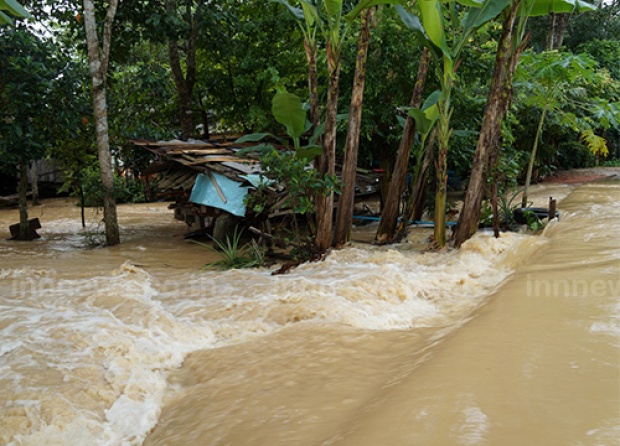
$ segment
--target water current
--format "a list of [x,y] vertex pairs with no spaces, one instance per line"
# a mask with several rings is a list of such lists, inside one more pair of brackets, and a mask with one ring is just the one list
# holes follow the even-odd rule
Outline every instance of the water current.
[[[89,230],[81,231],[78,209],[65,199],[50,200],[30,211],[43,222],[42,239],[32,242],[0,241],[0,445],[343,445],[617,445],[620,432],[620,242],[615,233],[620,213],[620,184],[608,181],[575,187],[556,185],[538,189],[538,198],[560,197],[561,222],[550,225],[542,236],[505,234],[499,239],[480,233],[457,251],[422,254],[417,248],[429,232],[415,231],[410,242],[392,247],[377,247],[359,243],[330,255],[325,262],[304,265],[285,276],[271,276],[268,269],[221,272],[199,270],[214,254],[182,239],[184,224],[174,221],[165,204],[121,205],[122,246],[88,250],[102,215],[89,211]],[[1,210],[0,239],[8,237],[7,227],[18,219],[16,210]],[[368,237],[373,227],[358,230],[356,238]]]

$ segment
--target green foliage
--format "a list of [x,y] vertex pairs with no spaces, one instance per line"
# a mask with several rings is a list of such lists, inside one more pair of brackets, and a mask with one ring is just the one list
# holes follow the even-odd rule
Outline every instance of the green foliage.
[[232,236],[227,236],[226,241],[220,241],[212,238],[214,246],[194,240],[193,242],[209,250],[218,254],[222,257],[221,260],[216,261],[206,265],[203,269],[217,269],[221,270],[240,269],[244,269],[262,266],[265,262],[265,253],[263,248],[254,240],[243,245],[241,243],[242,232],[235,226]]
[[599,66],[608,70],[610,74],[616,81],[620,81],[620,40],[601,40],[598,39],[582,43],[576,48],[576,52],[581,53],[585,53],[595,60],[596,60]]
[[599,3],[599,7],[594,11],[584,14],[577,15],[570,20],[564,44],[572,51],[578,52],[578,47],[585,42],[592,41],[617,41],[620,34],[620,2],[617,0],[612,1],[604,1]]
[[[286,198],[283,204],[285,208],[290,208],[296,213],[305,214],[314,212],[314,197],[320,195],[327,195],[337,189],[337,178],[329,175],[321,176],[316,169],[309,168],[308,163],[322,152],[322,147],[311,144],[323,127],[317,128],[308,146],[300,146],[299,138],[303,132],[303,128],[310,128],[306,123],[306,113],[300,100],[296,95],[280,91],[274,96],[272,110],[278,121],[285,126],[288,135],[294,142],[294,151],[288,151],[276,150],[270,143],[244,149],[246,151],[257,151],[261,153],[260,162],[264,172],[265,180],[261,182],[256,192],[246,196],[246,205],[250,206],[256,213],[262,213],[269,200],[267,186],[273,182],[282,184],[286,189]],[[268,137],[275,138],[271,133],[247,135],[237,140],[239,142],[252,141],[256,142]],[[284,140],[277,138],[280,142],[286,144]]]
[[[91,166],[84,169],[81,174],[78,180],[84,195],[84,206],[89,207],[99,207],[103,206],[103,200],[105,193],[101,180],[101,176],[98,167]],[[113,194],[118,204],[144,202],[145,198],[142,183],[134,179],[115,176]],[[81,200],[79,188],[73,187],[70,195],[76,197]],[[75,183],[71,182],[64,185],[63,190],[68,190]]]
[[[295,213],[304,214],[311,213],[315,210],[313,197],[319,194],[325,195],[338,189],[338,178],[329,175],[321,177],[316,169],[308,168],[308,160],[297,157],[292,153],[278,150],[272,147],[266,149],[260,158],[261,165],[265,171],[265,177],[281,184],[286,188],[287,194],[283,207],[292,209]],[[266,191],[268,181],[263,181],[256,192],[247,196],[248,204],[257,213],[261,213],[267,203],[268,195]]]
[[0,0],[0,25],[4,25],[6,24],[13,25],[13,20],[11,16],[19,18],[31,18],[30,14],[15,0]]
[[526,219],[526,224],[528,228],[529,229],[534,232],[535,232],[544,228],[544,224],[537,216],[533,211],[529,210],[525,210],[523,214]]
[[[599,70],[595,61],[585,54],[576,55],[571,53],[553,51],[538,54],[534,53],[525,53],[516,76],[517,104],[522,108],[518,111],[521,130],[517,129],[518,133],[533,135],[534,141],[542,140],[542,147],[538,158],[543,166],[548,166],[553,163],[557,164],[567,157],[558,155],[559,144],[576,140],[577,133],[590,135],[618,124],[618,111],[616,105],[603,98],[595,96],[598,92],[605,94],[610,81],[606,71]],[[538,128],[534,129],[534,122],[531,118],[539,113]],[[602,148],[602,140],[597,139],[597,148]],[[524,127],[528,121],[530,126]]]
[[18,164],[42,157],[52,141],[57,123],[62,122],[68,110],[58,107],[57,92],[63,79],[58,77],[62,71],[63,62],[56,57],[54,46],[22,28],[14,30],[8,30],[1,35],[3,43],[0,47],[0,116],[0,167],[11,172]]

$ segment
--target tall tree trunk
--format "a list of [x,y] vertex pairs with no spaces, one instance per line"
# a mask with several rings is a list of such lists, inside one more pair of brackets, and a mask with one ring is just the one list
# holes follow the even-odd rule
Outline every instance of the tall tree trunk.
[[308,68],[308,87],[309,91],[310,115],[310,120],[315,128],[320,125],[320,115],[318,99],[317,63],[317,50],[316,41],[312,41],[304,40],[304,45]]
[[471,175],[457,226],[455,237],[455,247],[459,247],[474,234],[478,227],[485,186],[485,168],[490,151],[494,150],[498,143],[501,135],[501,123],[508,108],[508,96],[511,90],[507,84],[512,84],[512,75],[507,76],[506,72],[515,69],[518,61],[518,54],[512,53],[512,43],[516,32],[514,27],[520,3],[520,0],[515,0],[502,26],[502,33],[497,50],[493,74],[489,91],[478,142],[475,151]]
[[32,193],[32,206],[36,206],[40,204],[39,199],[38,176],[38,168],[37,161],[32,160],[30,164],[28,171],[29,182],[30,182]]
[[566,32],[571,15],[570,13],[550,13],[548,17],[548,30],[546,40],[546,49],[550,51],[560,48],[563,44],[564,37]]
[[527,203],[529,188],[531,181],[533,171],[533,167],[535,160],[540,139],[541,139],[542,131],[544,122],[548,108],[546,105],[543,109],[542,113],[537,129],[534,142],[530,156],[522,198],[522,206],[523,208],[527,207]]
[[84,8],[84,17],[90,66],[90,72],[92,80],[93,102],[99,163],[102,183],[105,191],[104,202],[104,219],[106,238],[106,244],[113,245],[120,243],[120,235],[115,200],[113,194],[114,180],[112,159],[109,147],[107,111],[105,81],[108,65],[111,37],[111,29],[118,4],[118,0],[110,0],[103,28],[103,44],[101,48],[97,34],[97,30],[93,0],[83,0]]
[[[181,129],[183,139],[193,138],[195,132],[192,102],[193,90],[196,78],[196,45],[197,33],[196,26],[193,22],[192,13],[190,3],[186,7],[186,18],[189,22],[191,27],[187,41],[185,43],[186,50],[185,67],[185,75],[181,66],[181,59],[176,39],[169,39],[168,44],[170,66],[174,82],[177,90],[179,106],[179,118]],[[166,0],[165,6],[167,13],[176,14],[177,10],[177,4],[176,0]]]
[[18,196],[20,216],[19,233],[18,240],[31,240],[28,220],[27,197],[28,180],[27,173],[27,162],[22,161],[19,166],[20,170],[19,175],[18,192]]
[[[378,243],[388,243],[393,240],[397,224],[400,199],[403,193],[411,149],[416,129],[415,120],[408,115],[405,125],[400,143],[394,168],[388,188],[388,191],[381,218],[375,239]],[[418,71],[412,96],[410,103],[411,107],[419,108],[422,102],[422,97],[426,78],[428,72],[431,54],[429,48],[424,48],[419,62]]]
[[[443,98],[439,102],[440,115],[438,125],[438,138],[439,144],[437,161],[435,166],[437,181],[437,186],[435,198],[434,233],[434,237],[435,243],[442,248],[446,245],[445,227],[446,209],[445,209],[447,189],[447,154],[450,136],[451,132],[450,127],[450,121],[452,110],[450,103],[450,93],[451,87],[449,84],[442,94]],[[446,84],[452,81],[444,82]]]
[[565,13],[559,15],[558,21],[555,39],[554,45],[554,49],[558,49],[558,48],[562,47],[566,31],[571,17],[571,13]]
[[550,13],[547,18],[548,27],[546,39],[546,50],[550,51],[554,49],[554,44],[557,27],[558,18],[558,14],[554,13]]
[[[323,142],[323,153],[320,157],[319,162],[319,173],[324,176],[327,175],[335,175],[336,128],[338,97],[338,87],[341,62],[339,57],[334,57],[331,49],[328,44],[327,48],[329,69],[330,74],[327,101],[325,131]],[[315,241],[316,247],[322,250],[327,250],[332,244],[333,211],[334,203],[334,193],[331,192],[326,195],[320,194],[315,198],[317,221],[317,232]]]
[[424,208],[425,191],[428,175],[428,169],[433,158],[434,147],[438,131],[434,129],[426,144],[422,161],[417,172],[412,192],[402,219],[398,227],[397,238],[402,239],[406,237],[409,221],[414,220],[421,220]]
[[361,123],[362,108],[370,33],[370,28],[374,14],[374,8],[370,8],[361,13],[360,29],[354,77],[352,91],[342,172],[342,186],[339,205],[337,212],[334,240],[334,246],[343,247],[349,239],[352,226],[356,181],[356,173]]
[[210,140],[209,121],[208,111],[206,108],[203,99],[199,95],[198,101],[200,108],[201,120],[202,118],[203,131],[201,137],[206,140]]

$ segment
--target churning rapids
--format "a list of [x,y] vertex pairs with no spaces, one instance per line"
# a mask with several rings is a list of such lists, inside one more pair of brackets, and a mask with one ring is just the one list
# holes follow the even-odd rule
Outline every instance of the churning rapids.
[[[390,248],[358,244],[330,255],[325,262],[304,265],[285,276],[270,276],[268,270],[205,272],[198,269],[214,255],[182,239],[185,226],[174,220],[164,204],[125,205],[119,208],[124,244],[112,248],[84,250],[89,234],[81,232],[78,209],[65,200],[53,200],[31,209],[31,217],[41,217],[43,239],[33,242],[0,241],[0,444],[17,445],[371,445],[545,445],[618,445],[620,435],[620,239],[616,234],[620,217],[620,183],[609,181],[575,187],[549,186],[538,191],[540,198],[564,196],[561,222],[549,226],[541,237],[504,233],[499,240],[480,233],[459,251],[421,255],[413,242]],[[16,210],[0,211],[0,239],[8,238],[7,227],[18,219]],[[91,232],[102,216],[90,211]]]

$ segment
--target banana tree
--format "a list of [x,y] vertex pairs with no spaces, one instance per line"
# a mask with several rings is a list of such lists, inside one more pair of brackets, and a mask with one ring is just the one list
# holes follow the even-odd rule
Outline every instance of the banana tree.
[[[343,45],[352,25],[362,11],[376,5],[397,3],[402,0],[362,0],[347,14],[343,14],[343,0],[324,0],[315,6],[304,0],[298,0],[304,3],[304,12],[313,18],[325,42],[329,79],[325,117],[325,130],[323,138],[323,154],[318,158],[317,167],[320,174],[326,176],[333,176],[335,171],[337,105],[339,90],[339,80]],[[316,196],[316,220],[317,231],[315,243],[319,249],[326,250],[331,246],[333,221],[334,193],[332,192],[326,195]]]
[[525,31],[528,18],[532,16],[540,16],[552,13],[563,13],[575,11],[590,11],[595,9],[593,6],[580,0],[512,0],[501,13],[502,32],[498,45],[492,77],[478,142],[476,146],[469,182],[455,235],[455,247],[459,247],[476,232],[480,220],[482,200],[486,183],[485,170],[490,158],[499,159],[494,153],[498,150],[501,133],[501,124],[505,116],[512,98],[512,80],[518,64],[520,56],[528,42]]
[[[451,135],[450,120],[452,112],[451,97],[453,86],[456,78],[455,69],[462,52],[476,30],[499,15],[511,1],[509,0],[462,0],[458,2],[468,9],[459,21],[457,2],[453,0],[443,3],[438,0],[418,0],[419,18],[400,7],[399,13],[408,27],[414,30],[422,43],[430,49],[436,61],[437,70],[436,76],[442,90],[437,104],[438,112],[438,137],[439,149],[436,164],[437,184],[435,200],[435,225],[434,236],[436,244],[440,247],[444,247],[446,243],[445,232],[445,211],[447,180],[447,153]],[[450,17],[449,24],[444,18]]]
[[270,1],[284,5],[287,9],[296,20],[304,38],[304,47],[308,68],[308,81],[310,112],[310,120],[315,127],[318,127],[320,123],[320,115],[318,99],[317,60],[317,32],[321,18],[316,13],[317,8],[320,8],[322,0],[307,1],[305,0],[297,0],[298,7],[292,5],[286,0],[270,0]]
[[341,175],[343,186],[341,190],[340,199],[336,217],[334,236],[334,247],[343,247],[349,239],[352,226],[357,169],[359,142],[366,71],[366,64],[370,39],[370,33],[374,18],[375,8],[367,8],[361,15],[357,52],[350,106],[345,145],[343,165]]

